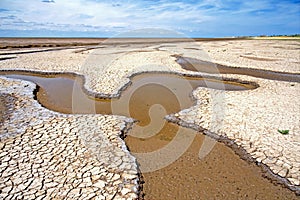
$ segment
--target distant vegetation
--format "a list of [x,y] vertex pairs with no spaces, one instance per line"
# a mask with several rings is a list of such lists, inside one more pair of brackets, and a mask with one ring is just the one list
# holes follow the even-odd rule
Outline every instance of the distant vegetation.
[[288,40],[286,39],[294,40],[298,40],[296,41],[300,40],[300,34],[293,34],[291,35],[265,35],[255,36],[251,36],[248,38],[257,39],[268,39],[283,40]]
[[282,40],[280,39],[285,39],[300,40],[300,34],[283,35],[277,35],[273,34],[275,35],[261,35],[253,36],[255,35],[249,36],[237,36],[234,38],[241,39],[248,39],[246,38],[251,39],[277,39]]
[[300,34],[295,34],[291,35],[261,35],[257,37],[300,37]]

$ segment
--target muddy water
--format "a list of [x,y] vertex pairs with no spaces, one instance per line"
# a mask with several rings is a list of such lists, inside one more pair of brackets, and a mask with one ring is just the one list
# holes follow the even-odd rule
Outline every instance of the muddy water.
[[[125,140],[132,153],[152,152],[168,145],[178,134],[179,126],[166,122],[163,118],[166,114],[178,112],[179,110],[192,106],[193,102],[190,97],[191,91],[198,86],[204,87],[208,86],[217,89],[237,90],[254,89],[255,86],[237,83],[223,83],[219,81],[207,80],[196,78],[182,78],[176,75],[144,74],[133,77],[131,86],[124,91],[119,99],[97,99],[87,96],[81,89],[81,84],[70,77],[65,75],[47,76],[41,76],[30,74],[16,74],[7,76],[32,81],[40,86],[37,96],[41,104],[50,109],[65,113],[87,113],[118,114],[136,118],[138,122],[129,133]],[[205,136],[189,129],[185,129],[185,135],[181,137],[192,137],[191,143],[183,155],[167,166],[153,172],[143,173],[145,183],[144,188],[145,199],[296,199],[294,193],[287,189],[275,184],[264,178],[260,168],[241,159],[228,147],[221,143],[217,143],[209,154],[203,159],[199,161],[198,154]],[[146,127],[150,124],[154,128],[158,126],[162,127],[159,132],[146,138],[139,136],[138,126]],[[160,104],[156,112],[149,116],[149,109],[156,104]]]
[[[132,78],[132,84],[124,91],[119,99],[103,99],[95,98],[86,95],[82,89],[82,80],[74,81],[74,77],[66,75],[50,75],[44,76],[36,74],[22,73],[7,74],[7,71],[5,76],[8,77],[26,80],[34,82],[40,87],[40,91],[37,96],[41,104],[52,110],[65,113],[81,113],[116,114],[128,116],[128,111],[129,109],[133,118],[144,121],[143,117],[147,117],[145,114],[153,104],[160,104],[166,109],[168,114],[180,111],[180,107],[182,109],[187,108],[193,105],[193,101],[189,97],[194,89],[198,87],[207,87],[222,90],[224,89],[233,91],[251,89],[257,88],[256,86],[250,84],[230,82],[227,84],[217,80],[189,77],[182,78],[178,75],[170,74],[141,74]],[[181,105],[175,105],[175,102],[179,97]]]
[[182,67],[183,68],[192,71],[197,71],[215,74],[234,74],[247,75],[255,77],[273,80],[285,81],[294,82],[300,82],[300,75],[299,73],[295,73],[279,72],[267,70],[259,69],[243,68],[235,67],[231,67],[223,65],[200,60],[193,58],[183,57],[177,56],[177,63],[181,65]]

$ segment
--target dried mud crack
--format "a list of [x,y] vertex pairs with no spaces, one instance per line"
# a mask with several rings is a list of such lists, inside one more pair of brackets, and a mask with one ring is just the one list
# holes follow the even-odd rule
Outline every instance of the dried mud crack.
[[[217,144],[217,149],[221,148],[223,153],[228,151],[228,155],[221,160],[226,159],[230,160],[234,159],[236,161],[231,161],[236,163],[241,162],[240,164],[242,168],[239,167],[235,168],[231,168],[232,174],[235,171],[240,171],[238,177],[234,178],[231,175],[231,179],[235,180],[235,187],[239,187],[242,194],[248,196],[246,197],[251,197],[252,195],[247,187],[242,190],[243,186],[242,182],[239,183],[241,177],[243,173],[250,181],[256,182],[255,190],[257,191],[259,185],[260,190],[264,191],[268,186],[268,191],[272,194],[270,197],[275,195],[276,197],[278,195],[289,196],[289,198],[294,198],[293,195],[291,197],[281,186],[277,186],[263,179],[256,176],[261,173],[261,177],[269,170],[260,171],[259,169],[255,169],[255,165],[249,164],[248,162],[244,163],[238,157],[234,158],[230,158],[235,154],[229,153],[233,150],[228,149],[224,145],[224,148],[221,144]],[[176,126],[168,123],[165,123],[166,128],[155,136],[149,139],[145,140],[137,139],[131,136],[124,137],[124,135],[128,130],[128,128],[122,130],[121,138],[125,140],[127,145],[132,152],[146,151],[151,151],[162,147],[168,143],[174,137],[174,133],[176,133]],[[138,176],[140,190],[141,192],[136,194],[142,195],[144,194],[146,199],[149,198],[163,199],[164,198],[175,198],[171,195],[178,189],[178,185],[168,185],[168,192],[162,194],[154,188],[151,184],[156,183],[161,177],[163,181],[167,182],[171,179],[165,179],[165,177],[168,177],[168,173],[166,173],[166,169],[162,169],[151,173],[146,173],[141,175],[138,171],[136,173]],[[212,167],[210,162],[215,163],[211,161],[205,162],[205,164],[211,167],[205,168],[201,162],[202,161],[197,161],[193,159],[194,163],[199,162],[195,167],[195,163],[191,169],[190,166],[183,163],[189,163],[190,156],[184,156],[190,154],[196,149],[191,147],[193,149],[186,151],[178,164],[177,161],[171,165],[171,167],[175,166],[174,171],[178,172],[182,171],[184,173],[188,173],[183,171],[185,167],[189,168],[193,171],[192,175],[190,174],[186,174],[187,177],[193,177],[194,180],[203,178],[203,173],[208,170],[211,174]],[[51,103],[47,104],[48,99],[46,95],[49,95],[49,91],[47,91],[47,88],[42,87],[43,83],[43,80],[51,79],[51,78],[35,76],[30,76],[27,72],[26,75],[15,75],[10,77],[21,78],[26,80],[30,80],[37,83],[40,87],[38,92],[37,90],[37,98],[40,102],[43,101],[43,105],[51,110]],[[195,128],[195,125],[189,124],[180,123],[177,119],[177,123],[187,127],[196,129],[196,130],[201,132],[204,130],[204,134],[206,134],[226,144],[235,150],[240,156],[248,161],[253,161],[249,155],[242,150],[233,142],[226,138],[219,137],[215,134],[208,134],[208,132],[203,129],[199,127]],[[181,198],[186,198],[201,197],[206,196],[204,197],[211,198],[214,190],[219,188],[211,189],[212,189],[211,193],[207,196],[203,193],[199,191],[195,193],[195,191],[192,193],[189,191],[186,193],[181,190],[180,194],[176,192],[176,197]],[[139,104],[143,103],[138,99],[145,98],[145,93],[149,94],[148,100],[150,96],[159,91],[159,88],[155,88],[151,90],[151,87],[150,90],[141,93],[140,95],[136,95],[136,99],[134,100],[135,104]],[[222,176],[222,173],[227,174],[225,173],[230,173],[226,167],[229,163],[224,165],[226,172],[221,170],[219,165],[213,167],[218,167],[213,171],[217,171],[218,176]],[[74,112],[69,105],[61,106],[61,102],[58,107],[53,110],[62,111],[59,107],[70,108],[71,110],[68,111],[64,110],[65,113],[70,113]],[[217,196],[215,196],[216,198],[222,196],[226,198],[236,197],[237,193],[233,196],[223,193],[219,191]],[[197,133],[195,136],[195,140],[198,145],[203,141],[203,135],[199,136]],[[67,92],[65,91],[63,92],[65,96],[59,97],[66,100],[71,98],[66,96],[68,94],[72,95],[73,90]],[[153,77],[158,76],[154,80],[164,79],[168,76],[166,74],[162,75],[157,74]],[[186,180],[181,177],[176,178],[172,177],[177,183],[183,180],[183,183],[186,183]],[[220,178],[213,181],[218,181],[223,184],[227,183],[222,181],[227,181],[227,175],[226,178]],[[212,159],[221,152],[216,152],[216,154],[212,153],[210,155],[207,159]],[[98,110],[96,107],[96,112],[101,113],[108,109],[100,110],[103,109],[103,104],[101,108],[101,105]],[[175,106],[170,111],[172,113],[180,111],[180,109]],[[147,75],[142,74],[140,80],[147,79]],[[203,185],[197,183],[191,188],[200,187]],[[149,120],[147,119],[139,119],[140,122],[145,123]],[[140,185],[143,183],[142,176],[143,176],[146,181],[145,186]],[[135,88],[139,88],[139,85],[135,86],[134,82],[129,88],[131,87]],[[168,100],[165,102],[172,102],[172,100],[168,99],[165,93],[163,96]],[[188,101],[186,108],[192,105],[191,101]],[[70,86],[69,90],[74,88],[74,82]],[[75,86],[77,89],[82,88],[82,84],[78,86]],[[53,75],[48,76],[54,78],[60,74]],[[194,89],[200,86],[198,84],[194,84]],[[266,192],[262,192],[265,199],[269,196],[265,196]],[[150,101],[150,102],[146,103],[148,106],[154,103]],[[160,102],[164,107],[168,107],[167,105]],[[176,122],[176,120],[169,118],[170,121]],[[59,88],[54,88],[55,92],[59,90]],[[140,78],[136,78],[135,81],[138,82]],[[70,81],[75,75],[71,75],[71,79],[69,78]],[[86,95],[82,90],[81,92],[82,95]],[[93,102],[97,107],[98,102]],[[273,186],[276,193],[272,192]],[[67,77],[65,74],[61,76],[65,78]],[[82,112],[86,108],[80,108]],[[201,176],[198,170],[202,171]],[[295,188],[291,187],[289,188],[295,190]],[[114,195],[118,194],[118,189],[117,191]],[[17,74],[14,70],[12,73]],[[123,93],[125,92],[126,97],[126,90],[124,90]],[[107,100],[103,103],[107,104]],[[178,81],[177,78],[176,76],[175,80]],[[137,114],[138,112],[136,109],[135,111]],[[156,196],[160,194],[163,196]],[[107,115],[112,113],[108,112]],[[144,187],[145,189],[141,191],[141,190]],[[8,71],[4,72],[8,74]],[[86,102],[80,102],[86,104]],[[271,180],[275,180],[273,175],[273,179]],[[150,186],[146,184],[150,183]],[[232,190],[236,190],[233,187]],[[152,80],[151,78],[147,81]],[[281,182],[282,183],[288,183],[286,182]],[[174,80],[172,82],[174,85]],[[241,87],[246,87],[245,85]],[[117,114],[122,114],[121,112]],[[194,132],[190,134],[195,134]],[[142,149],[139,147],[143,147]],[[242,185],[236,186],[240,184]],[[138,108],[141,109],[141,107]],[[172,190],[175,189],[175,191]],[[142,198],[142,196],[139,197]]]
[[[0,122],[0,176],[0,198],[7,198],[106,199],[118,198],[173,199],[298,199],[300,162],[298,154],[300,148],[299,133],[299,103],[297,95],[300,91],[299,74],[299,41],[220,40],[204,41],[168,41],[124,39],[116,41],[99,39],[49,39],[34,40],[26,39],[1,39],[5,47],[1,50],[2,54],[18,54],[16,59],[4,59],[10,56],[2,55],[0,65],[3,74],[18,71],[24,71],[11,77],[29,80],[34,76],[37,86],[29,82],[12,79],[0,78],[0,89],[2,104],[2,123]],[[161,151],[175,142],[180,141],[179,145],[168,149],[173,153],[163,159],[140,156]],[[194,65],[198,71],[183,69],[172,55],[179,55]],[[176,88],[179,84],[178,77],[187,77],[187,82],[193,89],[188,90]],[[197,88],[196,77],[202,77],[213,89],[204,87]],[[154,135],[148,134],[154,131],[146,131],[140,136],[142,126],[155,130],[161,127],[161,131]],[[130,99],[125,109],[118,100],[127,95]],[[165,87],[155,87],[162,81],[173,83]],[[161,125],[157,127],[152,119],[161,119]],[[43,51],[54,47],[63,48],[58,51]],[[289,130],[289,134],[283,135],[277,130]],[[182,125],[182,127],[162,119],[167,115],[166,119]],[[173,99],[174,95],[186,97],[179,100]],[[211,138],[219,140],[212,148],[207,148],[216,141]],[[72,99],[79,99],[74,102],[75,108],[72,104]],[[159,113],[153,115],[155,108]],[[159,100],[161,96],[168,100]],[[171,161],[168,165],[162,161]]]

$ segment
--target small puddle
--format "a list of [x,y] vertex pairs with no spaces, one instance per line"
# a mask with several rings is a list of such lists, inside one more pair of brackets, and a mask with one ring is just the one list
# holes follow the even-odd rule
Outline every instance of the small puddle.
[[[178,130],[185,131],[180,136],[183,142],[185,138],[192,138],[184,153],[178,157],[169,165],[154,171],[143,173],[144,182],[143,191],[146,199],[263,199],[296,199],[295,193],[264,178],[262,170],[257,166],[241,159],[232,149],[223,144],[218,142],[207,156],[200,160],[198,155],[205,136],[193,130],[181,127],[163,119],[165,115],[177,112],[194,104],[190,96],[192,91],[198,87],[208,87],[220,90],[240,90],[255,89],[256,85],[233,82],[226,82],[218,80],[209,80],[201,78],[186,77],[170,74],[140,74],[132,78],[132,84],[122,92],[120,98],[112,99],[100,99],[86,95],[82,89],[82,81],[74,81],[75,77],[67,74],[43,75],[32,73],[19,73],[15,71],[2,71],[1,73],[8,77],[32,81],[38,85],[37,99],[42,105],[52,110],[64,113],[85,113],[116,114],[134,118],[138,121],[125,139],[126,144],[134,155],[142,153],[153,152],[165,147],[180,134]],[[135,137],[143,131],[139,127],[145,127],[146,137]],[[173,150],[180,149],[184,143],[179,142]],[[154,131],[155,134],[149,135],[148,130]],[[154,113],[150,110],[155,106]],[[161,127],[156,134],[157,127]],[[137,159],[141,165],[142,160]]]

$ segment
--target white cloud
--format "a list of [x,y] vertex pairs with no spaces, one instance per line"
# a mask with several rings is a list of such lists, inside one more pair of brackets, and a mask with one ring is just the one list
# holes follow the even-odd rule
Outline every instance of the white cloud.
[[[44,1],[39,2],[31,0],[25,1],[15,1],[1,0],[1,6],[9,10],[17,19],[9,21],[11,22],[10,29],[15,23],[17,29],[21,28],[16,25],[19,20],[23,21],[22,26],[27,26],[27,29],[36,29],[31,25],[34,23],[42,23],[50,28],[60,27],[60,24],[68,24],[70,29],[80,27],[80,24],[84,24],[94,28],[94,29],[104,27],[108,28],[115,27],[127,27],[132,29],[142,27],[159,27],[163,28],[168,27],[172,27],[176,28],[178,26],[184,27],[186,23],[197,23],[209,19],[209,16],[204,16],[199,10],[195,10],[192,5],[187,4],[180,2],[165,1],[158,4],[131,1],[115,3],[99,1],[85,1],[75,0],[57,1],[54,3],[49,4]],[[9,28],[4,26],[3,26],[0,28]],[[50,3],[54,1],[46,1]]]
[[[292,18],[299,17],[299,5],[291,1],[259,0],[248,1],[230,0],[190,0],[186,1],[170,0],[157,0],[153,1],[149,0],[136,1],[132,0],[123,1],[93,0],[26,0],[0,0],[0,30],[10,29],[15,30],[32,30],[41,29],[73,31],[106,31],[116,33],[141,28],[159,28],[183,31],[184,32],[197,32],[211,28],[206,32],[218,32],[218,26],[223,27],[227,24],[232,26],[241,27],[245,27],[245,22],[249,23],[255,27],[255,23],[267,22],[269,24],[281,22],[281,25],[288,20],[287,17]],[[274,17],[273,22],[267,17]],[[228,25],[226,29],[231,29]]]

